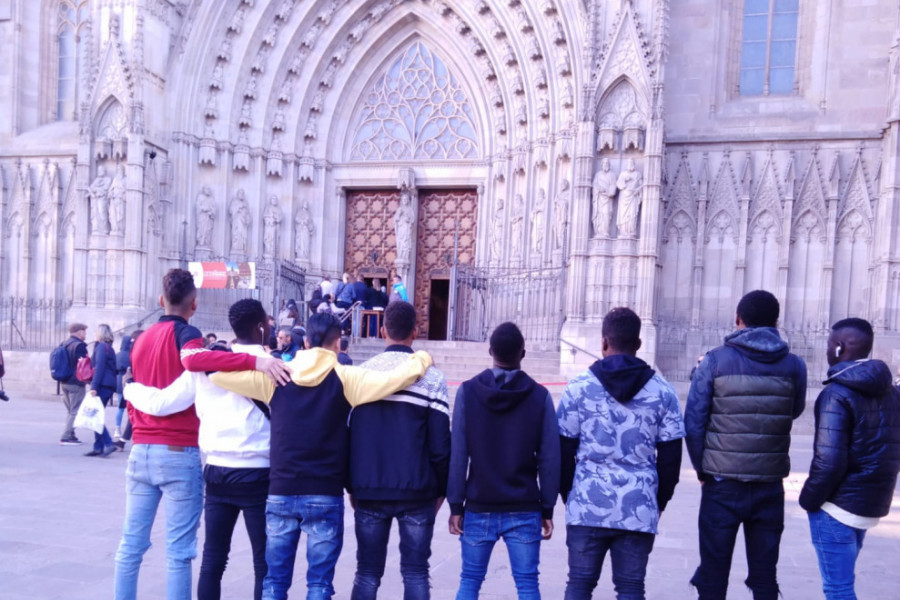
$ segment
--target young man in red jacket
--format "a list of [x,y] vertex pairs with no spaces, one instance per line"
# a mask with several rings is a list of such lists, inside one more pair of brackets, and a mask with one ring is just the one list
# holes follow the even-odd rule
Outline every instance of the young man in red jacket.
[[[127,409],[133,428],[133,444],[126,473],[126,511],[122,538],[116,555],[115,600],[132,600],[137,598],[137,583],[142,556],[150,546],[150,534],[160,500],[164,500],[166,517],[167,600],[179,600],[191,598],[191,561],[196,555],[196,535],[202,508],[203,486],[198,440],[199,420],[193,407],[165,417],[157,417],[138,411],[129,402]],[[166,313],[136,341],[132,354],[134,381],[161,389],[168,386],[184,371],[236,371],[252,369],[264,371],[278,383],[286,383],[290,371],[279,359],[259,358],[251,355],[214,352],[202,348],[202,333],[187,322],[197,309],[195,284],[192,276],[187,270],[171,269],[163,279],[163,293],[159,300]]]

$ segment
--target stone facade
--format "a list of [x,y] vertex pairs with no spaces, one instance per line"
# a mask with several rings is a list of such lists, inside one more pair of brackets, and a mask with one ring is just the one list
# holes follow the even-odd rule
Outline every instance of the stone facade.
[[[900,150],[900,42],[896,1],[771,3],[766,0],[486,0],[459,2],[435,0],[0,0],[0,147],[0,288],[10,301],[64,305],[67,317],[125,325],[155,307],[160,275],[184,258],[293,261],[313,276],[363,268],[374,274],[402,273],[413,296],[439,293],[431,283],[447,277],[455,221],[464,221],[460,238],[471,266],[530,275],[559,268],[565,292],[556,295],[564,341],[598,352],[601,315],[615,305],[631,305],[645,320],[643,353],[676,379],[732,325],[735,302],[747,290],[764,287],[782,299],[784,333],[811,359],[825,352],[821,341],[831,321],[853,314],[870,318],[878,332],[878,355],[893,362],[900,321],[900,188],[896,183]],[[372,205],[352,208],[367,218],[348,219],[348,201],[394,197],[391,212],[372,222]],[[378,228],[380,249],[354,253],[358,224]],[[465,199],[473,214],[441,209],[440,189]],[[757,74],[767,72],[763,94],[745,92]],[[767,43],[751,37],[761,18],[769,25]],[[756,69],[752,54],[765,44],[765,70]],[[510,298],[509,317],[521,315],[522,298]]]

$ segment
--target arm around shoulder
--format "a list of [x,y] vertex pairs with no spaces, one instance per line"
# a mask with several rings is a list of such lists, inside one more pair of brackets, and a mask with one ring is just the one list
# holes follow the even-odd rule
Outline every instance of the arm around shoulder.
[[[246,397],[269,403],[275,391],[275,385],[265,373],[258,371],[242,371],[238,372],[219,372],[211,374],[209,378],[214,384],[222,388]],[[252,355],[244,355],[252,358]]]
[[409,359],[405,361],[390,371],[381,372],[354,366],[335,365],[335,370],[343,385],[345,397],[353,407],[382,399],[410,385],[419,379],[433,363],[431,356],[426,352],[420,351],[411,355]]

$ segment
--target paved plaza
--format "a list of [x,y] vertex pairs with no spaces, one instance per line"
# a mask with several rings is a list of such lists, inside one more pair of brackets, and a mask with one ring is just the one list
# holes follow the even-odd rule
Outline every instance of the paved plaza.
[[[53,396],[30,393],[25,386],[7,387],[13,401],[0,405],[0,587],[0,600],[94,600],[112,597],[115,550],[120,536],[124,503],[124,475],[127,453],[117,453],[106,459],[83,457],[89,446],[65,447],[57,444],[64,420],[61,400]],[[687,582],[697,564],[696,519],[701,490],[691,470],[685,467],[673,499],[663,518],[648,570],[647,597],[653,600],[680,600],[694,597]],[[792,453],[794,469],[787,483],[786,527],[781,549],[779,577],[785,599],[810,600],[824,598],[805,516],[796,501],[811,455],[811,414],[805,414],[797,424]],[[896,496],[892,513],[867,536],[857,572],[859,598],[897,599],[900,558],[900,496]],[[447,533],[448,508],[444,506],[439,514],[431,561],[434,600],[453,599],[460,567],[459,541]],[[562,599],[566,575],[566,554],[563,506],[557,505],[554,537],[542,547],[541,586],[544,599]],[[252,572],[248,538],[239,524],[223,586],[223,600],[251,598]],[[146,554],[140,580],[140,598],[164,599],[166,561],[161,513],[153,532],[153,548]],[[504,547],[500,543],[495,551],[481,598],[493,600],[516,598]],[[336,570],[336,600],[350,597],[356,552],[350,506],[345,514],[345,546]],[[393,537],[380,597],[389,600],[402,598],[398,551]],[[741,538],[735,553],[729,598],[746,599],[752,597],[741,581],[747,576]],[[292,598],[304,598],[305,560],[298,555]],[[595,598],[613,598],[608,561]],[[89,431],[78,430],[82,440],[92,439]],[[195,580],[199,569],[199,557],[194,563]],[[108,409],[108,423],[112,423],[114,410]]]

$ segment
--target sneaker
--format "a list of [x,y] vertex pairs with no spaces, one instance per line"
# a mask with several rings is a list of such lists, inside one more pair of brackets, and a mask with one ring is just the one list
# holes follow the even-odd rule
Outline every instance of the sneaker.
[[89,457],[101,456],[101,451],[96,450],[92,450],[84,454],[84,456]]
[[64,438],[59,441],[60,445],[73,446],[82,444],[83,442],[78,439],[74,436],[68,438]]
[[109,445],[105,446],[103,450],[99,453],[101,457],[107,457],[119,449],[114,443]]
[[119,439],[119,440],[113,442],[113,443],[120,451],[124,451],[125,446],[126,442],[123,440]]
[[120,439],[121,435],[120,427],[117,426],[114,431],[113,435],[113,439],[116,440]]

